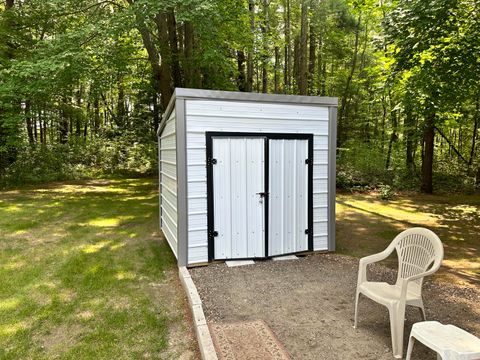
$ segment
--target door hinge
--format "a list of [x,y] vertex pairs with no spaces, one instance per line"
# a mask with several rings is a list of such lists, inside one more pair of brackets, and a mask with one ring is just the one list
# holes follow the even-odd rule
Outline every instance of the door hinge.
[[208,158],[207,161],[207,165],[213,165],[217,164],[217,159],[213,158]]
[[307,235],[311,233],[310,229],[305,229],[305,234],[307,234]]
[[209,236],[212,237],[217,237],[218,235],[218,231],[215,231],[209,230]]
[[305,164],[310,165],[314,164],[313,163],[313,160],[309,158],[305,159]]

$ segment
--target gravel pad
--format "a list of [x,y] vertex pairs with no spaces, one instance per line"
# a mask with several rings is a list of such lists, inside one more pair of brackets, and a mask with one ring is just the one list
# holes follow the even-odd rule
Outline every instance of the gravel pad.
[[[387,309],[365,297],[360,297],[359,310],[359,326],[357,330],[353,329],[353,313],[358,264],[358,259],[334,254],[314,254],[291,261],[257,261],[255,265],[231,268],[222,263],[190,269],[193,278],[203,302],[208,323],[226,323],[261,320],[266,322],[294,359],[392,359],[389,319]],[[423,294],[428,319],[453,324],[479,336],[480,332],[480,288],[466,288],[445,283],[432,282],[427,279],[424,283]],[[396,272],[380,265],[369,266],[369,280],[395,282]],[[408,337],[412,324],[421,320],[420,310],[408,306],[404,340],[405,349],[408,342]],[[418,342],[414,349],[414,359],[436,359],[436,355]]]

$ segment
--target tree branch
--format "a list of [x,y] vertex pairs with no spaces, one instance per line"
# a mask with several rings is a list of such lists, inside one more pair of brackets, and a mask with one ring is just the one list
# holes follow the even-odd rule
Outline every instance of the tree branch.
[[440,129],[436,126],[435,125],[435,130],[445,139],[451,148],[464,163],[468,165],[468,161],[463,157],[461,153],[457,150],[453,144]]

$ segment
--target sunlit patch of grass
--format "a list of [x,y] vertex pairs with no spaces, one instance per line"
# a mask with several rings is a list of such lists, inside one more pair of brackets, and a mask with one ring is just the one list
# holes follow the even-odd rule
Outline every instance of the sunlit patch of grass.
[[22,330],[26,329],[28,326],[26,322],[17,322],[10,324],[0,325],[0,336],[11,335],[13,335]]
[[[120,243],[118,243],[110,246],[110,250],[114,250],[113,251],[120,249],[126,245],[126,243],[124,242]],[[132,237],[131,235],[130,237]]]
[[12,310],[16,308],[21,304],[20,299],[16,298],[7,298],[9,299],[1,300],[0,301],[0,311]]
[[21,207],[20,206],[12,205],[10,206],[8,206],[3,209],[3,211],[8,212],[6,213],[13,212],[17,212],[21,210]]
[[[176,326],[174,322],[187,320],[177,317],[184,307],[182,294],[176,290],[168,290],[176,297],[173,302],[160,299],[150,291],[150,283],[164,283],[177,275],[175,261],[166,243],[158,232],[157,184],[151,179],[124,179],[103,181],[84,181],[48,184],[39,188],[30,187],[12,191],[0,192],[0,358],[12,359],[35,358],[73,358],[84,359],[139,358],[146,354],[154,358],[177,358],[167,354],[189,352],[194,344],[186,330],[190,325]],[[172,329],[180,332],[173,337],[181,339],[177,344],[168,344]],[[170,346],[176,346],[174,353]]]
[[107,246],[113,242],[109,240],[104,240],[106,241],[101,241],[94,244],[85,245],[82,249],[83,252],[88,254],[93,253],[94,253]]
[[129,271],[119,271],[115,274],[115,278],[119,280],[131,280],[135,279],[136,276],[133,272]]
[[104,218],[101,217],[90,220],[87,224],[91,226],[102,227],[113,227],[118,226],[122,223],[120,222],[127,220],[131,220],[135,218],[134,216],[120,216],[116,217]]

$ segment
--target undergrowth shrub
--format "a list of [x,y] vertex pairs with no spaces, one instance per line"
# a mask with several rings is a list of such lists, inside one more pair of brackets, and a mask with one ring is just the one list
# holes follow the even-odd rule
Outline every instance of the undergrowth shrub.
[[379,198],[386,201],[394,199],[395,193],[393,189],[390,185],[380,184],[378,188],[379,192]]
[[34,183],[111,175],[148,175],[156,173],[157,163],[156,144],[155,140],[139,142],[133,134],[126,133],[119,136],[108,139],[104,137],[98,137],[90,139],[86,143],[82,141],[72,142],[67,144],[44,145],[33,147],[26,145],[16,147],[15,161],[3,169],[0,175],[0,187],[4,187]]

